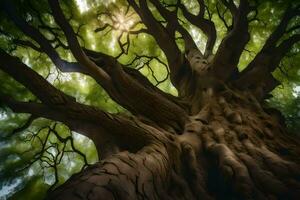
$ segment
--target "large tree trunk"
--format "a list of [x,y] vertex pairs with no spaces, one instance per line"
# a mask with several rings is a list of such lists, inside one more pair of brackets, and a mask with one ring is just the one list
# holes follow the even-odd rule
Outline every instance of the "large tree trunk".
[[176,199],[299,199],[300,193],[299,142],[291,138],[286,131],[280,115],[272,109],[264,109],[256,99],[248,92],[235,91],[224,87],[217,92],[212,89],[202,92],[202,97],[193,103],[202,105],[199,112],[190,116],[185,125],[185,129],[182,134],[177,136],[165,133],[161,134],[158,128],[149,128],[157,138],[150,144],[134,152],[123,151],[112,155],[77,174],[72,177],[65,183],[49,194],[49,199]]
[[[205,6],[205,0],[196,0],[200,5],[199,15],[193,15],[178,1],[175,10],[170,10],[157,0],[127,0],[128,4],[138,15],[147,29],[146,33],[152,36],[165,55],[170,73],[171,81],[178,91],[178,97],[167,94],[157,88],[137,70],[121,64],[115,57],[83,48],[77,38],[78,35],[65,17],[58,0],[48,0],[51,12],[68,45],[65,48],[70,50],[77,62],[71,63],[60,58],[53,45],[40,31],[20,16],[12,2],[7,0],[0,4],[10,20],[39,46],[28,41],[20,43],[46,54],[61,72],[80,72],[93,78],[109,95],[114,101],[128,110],[133,116],[122,116],[108,113],[97,108],[76,102],[76,99],[62,92],[18,59],[0,49],[0,69],[27,87],[41,102],[20,102],[6,95],[0,95],[0,101],[4,102],[16,112],[30,113],[36,116],[63,122],[72,130],[79,132],[93,140],[99,153],[100,161],[82,172],[73,176],[65,183],[49,193],[46,199],[119,199],[244,199],[300,199],[300,141],[287,133],[281,115],[274,110],[265,108],[263,102],[267,94],[278,85],[272,74],[284,56],[293,45],[300,40],[300,34],[295,34],[286,39],[282,38],[291,19],[300,15],[300,5],[288,8],[279,24],[270,36],[261,50],[244,71],[239,72],[237,67],[242,53],[250,38],[248,30],[250,12],[257,12],[257,7],[246,0],[235,1],[231,0],[220,0],[232,16],[232,24],[228,29],[228,33],[221,42],[217,51],[213,54],[214,45],[216,40],[216,30],[213,22],[205,18],[205,13],[209,6]],[[189,33],[179,22],[177,12],[179,8],[190,23],[201,29],[208,39],[204,53],[200,52]],[[148,5],[150,1],[168,24],[157,21]],[[183,53],[176,43],[175,32],[181,33],[185,48]]]

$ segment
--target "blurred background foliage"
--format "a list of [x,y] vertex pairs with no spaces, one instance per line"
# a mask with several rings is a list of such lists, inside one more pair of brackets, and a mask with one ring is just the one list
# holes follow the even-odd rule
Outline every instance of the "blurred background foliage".
[[[27,127],[28,122],[33,117],[27,114],[15,114],[2,103],[0,109],[0,200],[7,199],[42,199],[49,188],[61,184],[72,175],[90,164],[95,163],[102,156],[97,154],[92,141],[78,133],[72,132],[63,124],[40,118],[36,119]],[[131,9],[127,12],[125,0],[63,0],[61,5],[71,24],[78,33],[80,42],[85,48],[106,53],[117,57],[121,51],[118,39],[124,44],[125,53],[118,58],[120,62],[129,66],[139,69],[149,80],[163,91],[177,95],[177,91],[170,82],[166,65],[166,59],[152,37],[144,33],[127,36],[126,30],[137,30],[145,28]],[[31,40],[27,37],[0,13],[0,47],[19,57],[23,62],[43,76],[51,83],[64,92],[75,97],[80,102],[98,107],[112,113],[128,112],[111,100],[103,89],[89,77],[76,73],[62,73],[57,70],[48,57],[27,47],[15,46],[14,39]],[[273,73],[282,84],[273,91],[272,96],[265,103],[280,110],[285,117],[287,126],[291,134],[296,134],[300,129],[300,64],[299,45],[295,45],[288,55],[281,63],[281,67]],[[261,48],[269,34],[273,31],[289,1],[266,1],[259,1],[257,20],[253,20],[250,25],[251,40],[242,55],[238,69],[243,70]],[[37,27],[41,25],[39,18],[50,27],[56,27],[55,23],[45,0],[15,0],[14,2],[19,12],[28,22]],[[38,101],[28,90],[0,70],[1,93],[8,94],[21,101]],[[206,13],[206,17],[211,17],[217,28],[218,38],[216,48],[227,32],[226,25],[218,16],[216,6],[218,6],[220,12],[225,12],[224,7],[215,0],[207,1],[211,13]],[[200,49],[204,49],[206,39],[204,34],[185,20],[179,10],[178,15],[184,27],[188,29]],[[69,61],[75,61],[70,52],[59,46],[57,50],[61,57]],[[198,13],[199,7],[196,1],[183,0],[183,3],[194,13]],[[39,29],[49,40],[53,39],[53,35],[45,29]],[[66,40],[60,30],[56,32],[60,40],[66,45]],[[158,21],[163,19],[150,3],[150,5]],[[230,25],[231,21],[228,10],[225,14],[225,22]],[[178,33],[177,43],[181,49],[184,43]],[[95,32],[95,29],[104,27],[106,23],[111,25],[99,32]],[[164,0],[165,3],[173,4],[176,0]],[[130,39],[130,47],[127,53],[127,38]],[[105,15],[108,11],[112,16]]]

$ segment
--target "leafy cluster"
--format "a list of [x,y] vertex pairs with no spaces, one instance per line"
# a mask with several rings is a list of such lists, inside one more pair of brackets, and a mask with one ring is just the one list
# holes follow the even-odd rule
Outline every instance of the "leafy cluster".
[[[1,104],[0,113],[0,189],[0,198],[8,197],[15,193],[12,199],[40,199],[48,189],[64,182],[71,175],[98,160],[98,156],[92,141],[78,133],[72,132],[63,124],[26,114],[15,114],[8,108]],[[177,96],[177,92],[170,81],[170,74],[165,55],[155,42],[154,38],[147,33],[145,26],[135,12],[122,0],[109,1],[93,0],[80,0],[68,1],[61,1],[63,10],[79,39],[80,45],[87,49],[111,55],[124,65],[137,69],[161,90]],[[5,13],[0,12],[0,47],[15,56],[19,57],[22,61],[41,75],[49,82],[67,94],[73,96],[79,102],[100,108],[111,113],[123,113],[128,111],[116,104],[92,78],[78,73],[63,73],[57,69],[49,58],[44,54],[40,52],[37,44],[25,35],[10,21],[5,17]],[[272,74],[281,82],[280,86],[273,91],[273,96],[266,103],[280,110],[286,118],[286,122],[292,133],[300,129],[300,57],[296,54],[299,50],[299,45],[295,45],[287,57],[283,60],[279,69]],[[259,1],[258,12],[249,13],[254,18],[250,21],[249,30],[251,39],[244,50],[239,63],[239,70],[242,71],[262,48],[264,43],[279,22],[288,1]],[[42,0],[38,1],[30,0],[26,1],[13,1],[18,14],[33,26],[38,28],[56,50],[61,57],[70,63],[75,61],[67,46],[66,39],[61,30],[57,28],[46,1]],[[210,19],[215,23],[217,30],[216,47],[212,50],[215,52],[222,39],[231,28],[232,23],[229,10],[217,1],[207,1],[210,12],[205,12],[205,17]],[[37,98],[26,88],[14,80],[5,73],[0,70],[1,93],[10,95],[17,100],[24,101],[38,102]],[[182,12],[178,11],[177,16],[180,20],[180,24],[190,32],[196,44],[200,49],[204,50],[206,37],[204,33],[186,20]],[[181,2],[193,13],[197,13],[199,9],[197,2],[185,0]],[[181,34],[176,33],[176,41],[179,48],[183,51],[184,42]],[[151,3],[150,6],[156,19],[164,24],[162,17]],[[164,0],[164,4],[171,10],[176,1]],[[290,30],[290,33],[298,33],[300,29]],[[293,27],[299,18],[288,26]]]

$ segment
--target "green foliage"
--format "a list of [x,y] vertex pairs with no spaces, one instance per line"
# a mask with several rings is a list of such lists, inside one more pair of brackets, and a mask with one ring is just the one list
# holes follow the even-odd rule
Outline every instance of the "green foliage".
[[25,187],[24,187],[13,195],[10,199],[11,200],[15,200],[26,199],[35,200],[42,199],[45,197],[47,189],[49,186],[43,181],[42,177],[31,177],[33,178],[29,179],[27,183],[25,183]]
[[[55,171],[44,161],[39,160],[28,166],[42,147],[41,142],[46,140],[49,129],[44,127],[54,127],[54,122],[44,119],[36,119],[30,127],[9,137],[13,130],[25,124],[30,115],[25,114],[15,114],[0,101],[0,199],[5,196],[14,199],[40,199],[45,195],[47,190],[55,181]],[[96,82],[89,77],[76,73],[62,73],[58,71],[48,57],[26,47],[18,47],[13,43],[13,39],[25,39],[33,42],[27,37],[0,13],[0,29],[8,34],[0,34],[0,47],[19,57],[23,62],[43,76],[56,87],[75,98],[80,102],[98,107],[111,113],[127,112],[125,109],[116,104]],[[125,15],[126,5],[124,0],[76,0],[72,1],[64,0],[62,4],[64,12],[68,18],[72,17],[70,22],[79,35],[81,46],[115,56],[120,55],[121,49],[118,43],[118,38],[123,32],[114,28],[111,32],[109,26],[101,32],[95,33],[95,29],[103,26],[107,23],[113,25],[111,20],[106,16],[99,16],[103,12],[111,12],[117,19],[121,17],[127,23],[134,23],[141,20],[130,11]],[[166,58],[152,37],[147,34],[142,34],[130,36],[130,49],[128,53],[119,57],[119,61],[124,64],[130,64],[130,67],[136,68],[163,91],[177,95],[177,91],[170,82],[168,75],[168,68],[164,65]],[[295,45],[289,56],[282,61],[280,70],[273,73],[283,84],[273,91],[274,97],[267,101],[272,106],[279,109],[284,115],[291,132],[300,131],[300,57],[294,53],[299,52],[299,46]],[[274,30],[286,5],[286,1],[261,1],[258,17],[260,21],[254,21],[250,23],[251,39],[240,60],[239,69],[243,70],[261,48],[269,34]],[[44,22],[49,26],[56,27],[52,16],[50,15],[46,0],[32,1],[20,1],[14,1],[18,8],[18,12],[36,27],[42,24],[39,20],[39,14]],[[73,135],[75,147],[80,151],[84,152],[90,165],[99,159],[93,142],[77,133],[73,133],[61,124],[55,125],[55,131],[63,138]],[[35,97],[24,87],[0,70],[1,93],[8,94],[20,101],[38,101]],[[63,158],[58,166],[58,183],[62,183],[74,173],[80,171],[84,164],[82,156],[77,153],[70,153]],[[218,37],[217,47],[227,32],[226,26],[218,17],[215,8],[217,1],[207,1],[212,15],[212,19],[216,25]],[[178,12],[181,22],[190,33],[200,49],[204,49],[205,36],[200,30],[191,25],[183,18],[182,13]],[[52,132],[46,145],[57,144],[57,148],[61,150],[65,146]],[[69,61],[75,61],[70,52],[59,46],[57,50],[61,57]],[[182,2],[195,14],[200,10],[196,1],[186,1]],[[49,31],[41,28],[41,32],[50,40],[53,39]],[[58,38],[65,44],[66,40],[61,31],[57,31]],[[231,18],[228,10],[225,15],[225,21],[231,25]],[[49,157],[52,151],[53,155],[58,154],[54,148],[50,152],[42,155]],[[184,45],[182,40],[178,38],[177,43],[182,50]],[[157,19],[163,19],[151,5]],[[145,27],[141,23],[132,29],[137,30]],[[122,35],[121,42],[125,43],[127,39],[126,35]],[[71,145],[69,141],[64,148],[71,149]],[[169,0],[165,3],[174,3],[176,0]],[[135,60],[136,56],[140,56],[140,59]],[[159,59],[151,59],[155,56]],[[32,137],[38,133],[38,137]],[[204,14],[208,17],[208,13]]]

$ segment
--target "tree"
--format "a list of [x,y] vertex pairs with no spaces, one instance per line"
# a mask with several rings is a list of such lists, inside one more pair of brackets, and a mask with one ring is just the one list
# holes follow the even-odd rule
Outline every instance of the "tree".
[[[118,41],[120,51],[117,56],[86,47],[85,40],[81,35],[81,28],[88,25],[83,23],[71,12],[73,4],[68,1],[48,0],[47,2],[17,1],[3,0],[1,4],[1,14],[4,18],[1,33],[6,39],[8,45],[0,50],[1,70],[28,89],[37,98],[29,101],[19,101],[13,94],[1,93],[0,101],[17,113],[31,113],[25,127],[40,117],[63,123],[70,129],[88,137],[93,141],[100,157],[100,161],[88,167],[48,193],[47,199],[296,199],[300,197],[299,139],[287,133],[282,117],[278,111],[265,106],[264,100],[268,98],[271,91],[281,83],[272,76],[279,67],[281,61],[300,39],[297,18],[300,14],[300,4],[293,2],[275,4],[284,8],[284,12],[278,14],[281,18],[259,51],[245,69],[238,70],[239,61],[248,43],[252,41],[250,28],[260,23],[259,14],[260,6],[270,2],[243,0],[220,0],[216,2],[209,2],[198,0],[188,4],[184,1],[134,0],[121,1],[113,6],[114,12],[106,8],[91,16],[98,22],[90,21],[95,34],[100,34],[104,39],[107,29],[119,32]],[[128,111],[123,114],[114,114],[92,105],[85,104],[52,84],[44,77],[17,57],[14,52],[19,46],[28,48],[47,56],[61,73],[76,72],[90,77],[105,90],[111,99]],[[149,65],[154,61],[158,66],[166,68],[171,82],[178,92],[177,96],[166,93],[157,87],[138,70],[139,65]],[[155,55],[144,54],[142,49],[138,52],[132,52],[132,41],[140,42],[142,36],[153,39],[155,43],[150,51],[160,52]],[[191,25],[206,36],[204,48],[199,47],[190,29]],[[218,39],[216,16],[227,30],[224,38]],[[54,127],[48,127],[49,133],[53,132],[58,140],[65,142],[73,138],[60,136]],[[62,151],[53,156],[54,164],[48,164],[57,171],[56,166],[64,152],[64,147]],[[123,57],[130,54],[134,58],[130,62]],[[71,58],[67,59],[62,51],[68,52]],[[125,23],[128,15],[132,21]],[[44,144],[42,151],[48,151]]]

